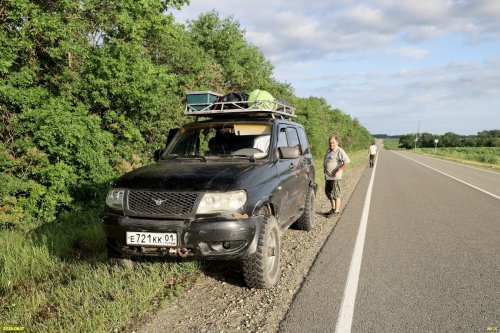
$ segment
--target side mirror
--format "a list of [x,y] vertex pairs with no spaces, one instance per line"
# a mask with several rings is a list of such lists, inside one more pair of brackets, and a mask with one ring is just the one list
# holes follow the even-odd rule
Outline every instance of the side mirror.
[[164,151],[164,149],[157,149],[154,153],[154,159],[157,163],[159,161]]
[[300,155],[300,153],[299,148],[295,147],[279,147],[278,150],[280,159],[295,159],[299,157]]
[[179,128],[171,128],[169,131],[166,142],[165,147],[168,146],[168,145],[172,140],[179,130]]
[[165,148],[156,150],[154,153],[154,159],[157,163],[159,161],[164,152],[166,148],[173,139],[178,132],[179,130],[179,128],[171,128],[168,133],[165,145]]

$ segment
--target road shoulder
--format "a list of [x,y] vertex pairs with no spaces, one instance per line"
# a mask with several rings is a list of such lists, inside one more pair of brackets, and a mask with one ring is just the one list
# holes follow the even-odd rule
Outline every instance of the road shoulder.
[[[203,274],[195,285],[171,301],[159,312],[147,315],[140,323],[129,327],[128,332],[219,332],[223,331],[260,332],[276,332],[282,320],[285,316],[296,294],[300,289],[321,248],[335,227],[339,218],[325,218],[321,213],[329,210],[329,204],[322,189],[318,189],[316,201],[316,228],[309,232],[292,229],[287,230],[282,237],[282,250],[281,273],[276,287],[268,290],[250,289],[245,286],[242,278],[240,265],[233,262],[210,262],[202,265]],[[357,209],[350,199],[359,181],[366,177],[366,165],[348,168],[344,174],[344,212],[339,219],[344,219],[348,211]]]

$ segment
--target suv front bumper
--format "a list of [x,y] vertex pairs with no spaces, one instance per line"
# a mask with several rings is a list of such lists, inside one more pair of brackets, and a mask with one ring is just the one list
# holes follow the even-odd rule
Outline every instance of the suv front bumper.
[[[253,216],[248,218],[240,219],[212,218],[190,220],[157,220],[133,218],[108,213],[101,215],[100,219],[107,241],[108,254],[125,257],[134,256],[175,256],[192,259],[240,259],[254,253],[256,249],[260,226],[264,216]],[[171,233],[177,233],[177,246],[165,247],[126,245],[126,232]]]

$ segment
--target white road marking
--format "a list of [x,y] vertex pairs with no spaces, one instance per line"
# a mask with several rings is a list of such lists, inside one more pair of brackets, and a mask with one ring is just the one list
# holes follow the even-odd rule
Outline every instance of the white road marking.
[[444,175],[477,190],[482,192],[495,198],[499,200],[500,200],[500,196],[498,196],[492,193],[473,185],[453,176],[450,175],[432,167],[418,161],[409,157],[403,155],[403,154],[394,152],[397,154],[401,156],[424,166],[428,168]]
[[362,214],[354,249],[348,274],[342,302],[339,312],[335,332],[338,333],[347,333],[351,332],[355,301],[358,285],[361,265],[366,232],[372,191],[378,159],[377,157],[373,168],[371,177],[366,195]]

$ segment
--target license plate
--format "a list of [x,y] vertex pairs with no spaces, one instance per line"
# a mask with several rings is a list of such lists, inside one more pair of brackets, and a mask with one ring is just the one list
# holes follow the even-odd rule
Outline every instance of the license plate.
[[164,247],[167,246],[177,246],[177,233],[158,233],[136,232],[126,232],[126,241],[127,245],[154,246]]

